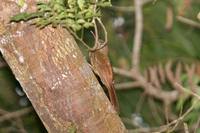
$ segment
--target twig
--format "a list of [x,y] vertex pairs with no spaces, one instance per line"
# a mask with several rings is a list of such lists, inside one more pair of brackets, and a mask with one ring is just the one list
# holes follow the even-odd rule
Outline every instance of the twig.
[[134,12],[135,11],[135,7],[133,6],[116,6],[112,5],[114,6],[108,7],[111,9],[122,12]]
[[82,38],[81,38],[77,35],[69,28],[66,27],[70,33],[70,34],[74,36],[76,40],[77,40],[84,45],[87,49],[91,49],[83,40]]
[[194,129],[194,133],[197,133],[197,130],[200,124],[200,117],[199,117]]
[[173,26],[173,21],[174,17],[173,8],[171,4],[170,3],[167,7],[166,12],[166,19],[165,28],[167,31],[171,31],[171,30]]
[[99,41],[98,38],[99,40],[98,30],[97,26],[96,21],[97,20],[93,19],[94,29],[94,34],[92,31],[93,35],[94,39],[95,39],[94,46],[89,50],[91,51],[92,50],[96,50],[98,47],[98,43],[99,45],[98,41]]
[[170,127],[178,122],[183,120],[193,109],[197,102],[194,102],[192,105],[182,116],[166,125],[160,126],[161,127],[146,128],[141,128],[133,130],[129,130],[129,133],[145,132],[147,133],[152,132],[160,132],[158,133],[163,132],[164,132],[168,130]]
[[159,63],[158,68],[158,72],[160,79],[161,83],[165,83],[166,81],[165,74],[165,70],[164,72],[163,67],[161,63]]
[[176,80],[176,76],[172,71],[172,66],[173,62],[170,60],[169,60],[166,65],[165,68],[166,76],[167,78],[170,82],[174,89],[175,89],[179,92],[182,93],[182,89],[181,89],[178,87],[176,87],[175,82],[179,82]]
[[[107,8],[112,9],[113,9],[113,10],[126,13],[135,12],[135,7],[133,6],[117,6],[113,5],[113,6]],[[148,3],[154,1],[152,0],[140,0],[142,1],[142,5],[144,5]]]
[[200,22],[200,11],[197,15],[197,18]]
[[32,107],[28,107],[17,111],[8,113],[0,117],[0,123],[6,120],[13,119],[11,118],[16,118],[31,112],[32,110],[33,112],[33,108]]
[[140,83],[141,90],[142,89],[144,89],[148,95],[153,96],[153,97],[158,99],[164,101],[172,102],[177,100],[179,94],[177,90],[169,91],[162,90],[157,88],[151,84],[136,70],[130,71],[118,68],[115,68],[113,69],[116,74],[117,74],[131,78]]
[[[70,29],[71,28],[66,27],[71,34],[72,35],[74,36],[76,40],[77,40],[85,46],[90,52],[95,51],[101,49],[107,45],[108,39],[107,32],[105,27],[100,18],[97,18],[93,19],[93,21],[95,33],[91,32],[94,37],[95,40],[94,45],[95,46],[91,47],[88,45],[86,43],[83,39],[78,36],[75,32]],[[96,21],[96,20],[98,21],[100,25],[103,30],[104,34],[104,42],[100,42],[100,40],[97,26]]]
[[[101,49],[107,45],[108,39],[107,32],[105,27],[103,23],[100,18],[97,18],[93,20],[94,27],[95,33],[92,32],[93,35],[95,39],[94,46],[88,50],[91,52],[93,52]],[[96,19],[100,25],[100,26],[103,30],[104,34],[104,39],[102,40],[100,39],[99,34],[98,27],[97,26]]]
[[[170,131],[174,131],[176,129],[180,122],[177,122],[172,128]],[[179,112],[179,117],[181,117],[183,112],[183,106],[181,106],[180,113]]]
[[133,78],[133,73],[130,72],[130,71],[119,68],[115,67],[113,67],[114,74],[115,73],[129,78]]
[[182,16],[178,16],[176,17],[178,21],[191,26],[196,28],[200,28],[200,23],[194,21],[190,19],[186,18]]
[[[168,124],[168,128],[169,127],[174,124],[176,124],[183,120],[193,109],[195,105],[197,102],[196,102],[194,103],[193,103],[191,107],[180,117],[176,120],[175,120]],[[171,132],[175,130],[175,129],[171,130],[169,131]]]
[[177,83],[175,83],[177,87],[190,94],[197,98],[199,100],[200,100],[200,96],[197,94],[191,91],[190,91],[179,84]]
[[147,93],[143,92],[140,97],[136,105],[135,113],[136,111],[136,113],[140,113],[142,107],[146,98],[146,94]]
[[127,82],[115,84],[115,88],[119,90],[124,90],[137,87],[140,86],[140,83],[135,81],[136,82]]
[[3,109],[0,108],[0,115],[5,115],[3,114],[9,113]]
[[132,52],[133,50],[132,57],[132,67],[137,70],[139,70],[138,66],[140,62],[140,52],[142,43],[142,39],[143,23],[143,18],[142,5],[142,1],[140,0],[134,0],[135,10],[135,31],[133,43],[134,43],[133,46]]
[[28,133],[25,129],[23,123],[23,121],[19,118],[17,118],[16,123],[17,128],[18,128],[20,133]]
[[169,124],[169,120],[170,108],[170,103],[172,103],[167,101],[167,100],[165,100],[163,105],[164,109],[165,118],[167,122],[167,124]]
[[175,78],[178,83],[181,83],[181,74],[183,70],[182,71],[182,66],[181,62],[178,62],[177,66],[176,64],[175,73]]
[[148,102],[147,100],[150,109],[151,111],[151,115],[152,113],[153,119],[154,119],[156,123],[161,124],[162,122],[160,115],[159,117],[160,114],[158,108],[158,106],[156,106],[154,99],[150,97],[148,97]]
[[188,125],[185,123],[184,122],[184,127],[185,133],[189,133]]
[[[19,130],[20,133],[27,133],[27,132],[24,127],[23,122],[20,117],[16,117],[16,121],[12,121],[14,120],[9,119],[12,124],[12,125],[16,125],[16,126]],[[3,116],[10,113],[11,112],[5,111],[7,110],[0,109],[0,115],[4,115]]]
[[153,85],[155,85],[157,89],[161,89],[161,85],[158,78],[157,73],[157,71],[155,67],[149,67],[149,71],[150,81]]

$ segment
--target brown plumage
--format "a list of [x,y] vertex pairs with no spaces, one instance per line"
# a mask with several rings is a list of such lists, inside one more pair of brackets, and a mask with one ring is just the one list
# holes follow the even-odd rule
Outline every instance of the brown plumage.
[[90,59],[90,62],[92,66],[93,71],[98,75],[101,80],[101,82],[105,85],[108,90],[110,100],[113,106],[115,107],[116,111],[119,111],[119,107],[117,98],[113,82],[113,72],[112,67],[110,61],[108,57],[108,47],[107,45],[102,48],[94,51],[91,51],[89,55]]

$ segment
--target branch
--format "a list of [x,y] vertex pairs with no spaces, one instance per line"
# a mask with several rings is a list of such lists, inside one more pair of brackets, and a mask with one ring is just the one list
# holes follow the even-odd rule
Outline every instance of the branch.
[[197,18],[200,22],[200,11],[197,15]]
[[[182,116],[166,125],[163,125],[159,127],[147,128],[140,128],[132,130],[129,130],[129,133],[146,132],[144,133],[155,132],[164,132],[169,130],[171,126],[172,126],[178,123],[184,119],[194,108],[197,103],[198,102],[193,103],[192,105]],[[173,132],[174,129],[170,131],[171,132]]]
[[128,82],[115,84],[115,88],[118,90],[124,90],[132,88],[139,87],[140,85],[140,83],[136,81],[137,82]]
[[133,46],[132,61],[132,66],[133,68],[138,70],[138,66],[140,62],[140,53],[142,42],[142,38],[143,24],[143,20],[142,5],[142,1],[140,0],[134,0],[135,10],[135,33],[133,42],[134,42]]
[[32,107],[28,107],[14,112],[8,113],[7,113],[4,115],[0,117],[0,123],[5,121],[11,119],[15,118],[20,117],[31,112],[32,110],[33,112],[33,108]]
[[114,72],[114,73],[134,79],[136,83],[140,83],[140,85],[141,89],[145,89],[144,90],[148,95],[153,96],[153,97],[163,101],[164,102],[169,102],[167,103],[173,102],[177,100],[179,94],[177,90],[169,91],[167,91],[157,88],[150,83],[136,70],[130,71],[118,68],[113,68]]
[[190,19],[186,18],[182,16],[178,16],[176,17],[179,22],[189,25],[195,28],[200,28],[200,23],[194,21]]
[[[113,6],[107,8],[112,9],[113,9],[113,10],[126,13],[135,12],[135,7],[133,6],[117,6],[113,5]],[[144,5],[148,3],[154,1],[152,0],[140,0],[142,1],[142,5]]]
[[119,75],[121,75],[129,78],[133,78],[133,73],[130,72],[130,71],[123,69],[115,67],[113,67],[113,72]]
[[195,97],[199,100],[200,100],[200,95],[197,94],[185,88],[181,85],[179,83],[175,83],[177,87],[184,91],[185,92],[186,92]]
[[173,8],[171,4],[170,3],[167,7],[166,12],[166,19],[165,28],[167,31],[171,31],[171,30],[173,26],[173,23],[174,19],[173,21],[174,17]]
[[[10,119],[9,119],[12,124],[12,125],[16,125],[16,126],[19,130],[20,133],[27,133],[27,132],[24,127],[23,122],[20,117],[16,117],[16,121],[14,121]],[[5,110],[0,108],[0,115],[5,115],[11,113]]]

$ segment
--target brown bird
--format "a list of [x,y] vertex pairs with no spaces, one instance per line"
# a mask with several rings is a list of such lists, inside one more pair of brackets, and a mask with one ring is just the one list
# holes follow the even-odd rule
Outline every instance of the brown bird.
[[115,90],[113,82],[113,72],[112,68],[108,55],[108,46],[106,45],[101,48],[93,51],[90,51],[89,56],[91,65],[94,72],[94,73],[98,75],[101,80],[101,81],[105,86],[108,90],[110,100],[112,104],[117,112],[119,111],[119,106]]

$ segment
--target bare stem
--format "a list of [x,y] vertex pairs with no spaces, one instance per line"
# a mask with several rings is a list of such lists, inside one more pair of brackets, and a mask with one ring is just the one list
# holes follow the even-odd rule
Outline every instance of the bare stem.
[[136,81],[135,82],[133,81],[131,82],[127,82],[115,84],[115,88],[118,90],[125,90],[134,88],[140,86],[140,83]]
[[133,43],[134,43],[133,45],[132,62],[132,66],[133,68],[138,70],[138,68],[140,61],[140,53],[142,42],[142,38],[143,24],[143,20],[142,5],[142,1],[140,0],[134,0],[135,10],[135,31]]
[[[168,130],[169,130],[169,128],[178,123],[181,121],[183,121],[184,118],[190,113],[192,113],[190,112],[194,109],[194,105],[195,106],[197,102],[193,103],[193,104],[182,116],[166,125],[160,126],[161,127],[147,128],[142,128],[131,130],[129,130],[129,133],[142,132],[146,133],[153,132],[164,132]],[[173,131],[171,130],[170,132],[173,132],[175,129],[173,129]]]
[[195,97],[199,100],[200,100],[200,95],[198,95],[198,94],[191,91],[185,88],[181,85],[177,83],[175,83],[177,87],[181,89],[187,93]]
[[33,109],[32,107],[29,107],[22,109],[14,112],[8,113],[0,117],[0,123],[6,120],[8,120],[14,118],[21,117],[21,116],[31,112]]
[[182,16],[178,16],[176,17],[179,22],[189,25],[196,28],[200,28],[200,23],[197,22],[190,19],[186,18]]
[[178,97],[179,94],[177,90],[170,91],[166,91],[161,89],[159,89],[147,81],[140,72],[139,72],[135,69],[132,71],[122,69],[118,68],[113,68],[114,72],[117,74],[128,77],[129,78],[133,78],[131,79],[135,80],[135,83],[140,83],[140,85],[141,89],[142,89],[149,95],[153,97],[163,101],[164,102],[168,102],[166,101],[170,102],[168,103],[176,101]]
[[[118,6],[112,5],[114,6],[108,7],[108,8],[113,10],[126,13],[135,12],[135,7],[133,6]],[[143,5],[147,4],[151,2],[153,2],[153,0],[141,0],[142,4]]]

